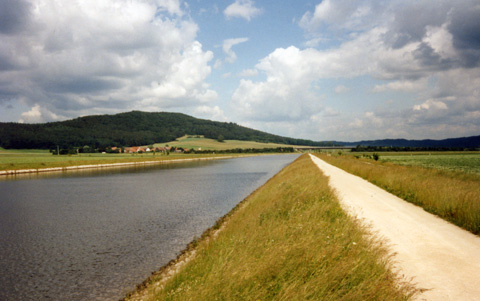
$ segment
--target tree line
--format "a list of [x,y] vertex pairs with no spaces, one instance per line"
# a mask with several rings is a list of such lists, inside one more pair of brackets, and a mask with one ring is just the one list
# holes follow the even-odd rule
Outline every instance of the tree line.
[[403,152],[426,151],[475,151],[479,149],[477,148],[453,147],[411,147],[389,146],[368,146],[358,145],[350,151],[355,152]]

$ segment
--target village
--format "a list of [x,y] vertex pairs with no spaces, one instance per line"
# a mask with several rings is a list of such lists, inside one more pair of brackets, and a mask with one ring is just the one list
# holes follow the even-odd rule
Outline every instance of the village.
[[139,154],[144,153],[151,153],[155,154],[158,153],[162,154],[177,153],[190,153],[191,149],[185,149],[181,147],[177,147],[169,146],[168,145],[164,147],[144,146],[121,147],[114,147],[108,148],[106,152],[109,153],[128,153],[132,154],[139,153]]

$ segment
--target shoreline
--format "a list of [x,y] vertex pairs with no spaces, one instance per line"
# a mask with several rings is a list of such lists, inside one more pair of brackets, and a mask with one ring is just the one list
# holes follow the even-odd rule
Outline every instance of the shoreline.
[[259,191],[287,167],[296,161],[294,160],[266,181],[265,183],[258,187],[243,199],[228,212],[217,220],[214,225],[208,228],[202,233],[200,237],[194,239],[187,244],[185,248],[181,250],[177,256],[161,267],[157,270],[152,272],[151,275],[142,282],[136,285],[134,289],[127,292],[124,297],[121,298],[120,301],[137,301],[146,300],[149,291],[163,289],[167,281],[178,274],[186,264],[195,259],[198,249],[198,245],[203,242],[207,244],[216,239],[219,234],[223,231],[231,218],[234,215],[247,206],[252,196]]
[[210,160],[216,160],[236,158],[245,156],[220,156],[218,157],[206,157],[190,158],[176,159],[149,161],[132,162],[112,163],[91,164],[85,165],[76,165],[61,167],[42,168],[34,169],[5,170],[0,171],[0,176],[11,176],[25,174],[41,173],[52,172],[62,172],[79,170],[88,169],[109,168],[116,167],[128,167],[140,165],[150,165],[159,164],[178,163],[195,161]]

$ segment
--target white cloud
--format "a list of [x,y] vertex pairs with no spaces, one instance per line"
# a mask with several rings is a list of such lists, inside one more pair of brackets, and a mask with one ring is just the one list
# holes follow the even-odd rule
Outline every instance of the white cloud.
[[[305,30],[310,41],[328,41],[328,36],[339,36],[340,45],[321,50],[311,48],[301,49],[296,47],[278,48],[259,61],[255,69],[267,76],[264,81],[241,80],[232,97],[233,107],[244,120],[251,119],[268,123],[271,129],[276,122],[284,128],[286,121],[291,120],[289,130],[304,134],[313,139],[344,139],[353,140],[361,136],[365,139],[392,137],[421,138],[437,138],[454,137],[460,133],[474,135],[480,131],[480,120],[473,118],[480,114],[480,53],[460,29],[468,27],[471,33],[480,32],[480,27],[473,21],[475,16],[480,17],[480,9],[470,8],[464,23],[460,22],[461,17],[448,11],[465,11],[470,1],[462,1],[457,4],[442,2],[438,5],[420,5],[397,1],[375,8],[372,1],[335,1],[323,0],[312,13],[306,13],[299,23]],[[324,98],[321,84],[324,79],[354,79],[368,78],[378,83],[369,89],[373,92],[396,92],[409,93],[405,102],[418,104],[407,107],[397,102],[380,108],[366,107],[366,112],[349,113],[343,112],[332,116],[327,111],[337,100],[331,96]],[[336,86],[334,92],[339,93],[348,91],[344,86]],[[361,95],[350,100],[352,104],[362,100]],[[425,14],[425,19],[416,19],[419,14]],[[375,11],[380,12],[380,17],[373,16]],[[308,132],[303,127],[313,129]]]
[[365,1],[355,0],[324,0],[315,6],[314,12],[306,12],[299,21],[299,25],[309,33],[313,33],[317,31],[323,26],[339,30],[359,31],[371,28],[382,20],[383,8],[383,4],[369,0]]
[[256,69],[244,69],[246,70],[242,70],[238,75],[238,76],[243,77],[253,77],[257,75],[258,75],[258,70]]
[[197,106],[193,112],[194,116],[199,117],[197,118],[202,118],[219,121],[228,121],[223,111],[220,107],[216,106],[199,106],[198,108]]
[[62,118],[54,113],[53,113],[42,107],[38,104],[35,104],[31,109],[30,111],[25,112],[21,114],[21,119],[17,122],[22,123],[36,123],[43,122],[46,117],[49,120],[54,121],[62,119],[64,118]]
[[416,80],[403,80],[395,81],[385,84],[375,85],[371,92],[377,93],[388,91],[393,91],[414,92],[418,92],[426,89],[428,84],[428,77],[427,77]]
[[335,87],[335,93],[340,94],[346,93],[350,91],[351,90],[347,87],[343,85],[339,85]]
[[22,119],[37,122],[61,119],[94,113],[114,113],[133,109],[156,110],[201,106],[217,98],[217,93],[205,82],[211,71],[209,63],[213,58],[213,52],[202,50],[202,45],[195,39],[199,26],[187,18],[183,18],[184,13],[179,0],[142,0],[134,1],[106,0],[102,1],[86,0],[80,2],[66,1],[32,0],[25,24],[29,30],[19,31],[6,35],[1,33],[0,66],[8,61],[8,68],[0,68],[0,102],[6,94],[13,98],[21,98],[33,110],[25,113]]
[[228,39],[224,40],[222,48],[227,57],[226,56],[225,61],[229,63],[233,63],[236,61],[237,57],[236,53],[232,50],[232,47],[241,43],[247,42],[249,38],[234,38],[232,39]]
[[224,11],[224,15],[228,18],[232,18],[237,17],[246,19],[248,21],[262,13],[262,9],[255,7],[255,5],[254,1],[248,0],[236,0],[236,1],[227,7]]
[[433,99],[430,99],[420,105],[416,105],[413,107],[413,111],[432,110],[446,110],[448,109],[447,105],[444,102],[432,100]]

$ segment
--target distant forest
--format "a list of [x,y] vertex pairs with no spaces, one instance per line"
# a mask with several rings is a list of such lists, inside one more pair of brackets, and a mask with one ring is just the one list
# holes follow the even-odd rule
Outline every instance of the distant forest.
[[156,143],[168,142],[185,135],[202,135],[208,138],[216,139],[220,137],[227,140],[238,140],[297,145],[318,146],[334,146],[334,142],[321,142],[283,137],[240,126],[234,123],[218,122],[196,118],[180,113],[170,113],[164,112],[152,113],[136,111],[125,113],[113,115],[99,115],[82,117],[66,121],[38,124],[0,123],[0,146],[7,149],[52,149],[57,147],[64,148],[81,147],[88,146],[95,149],[104,149],[111,147],[150,145]]

